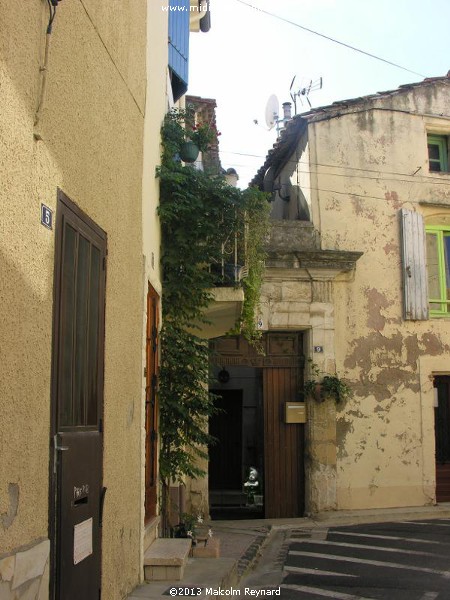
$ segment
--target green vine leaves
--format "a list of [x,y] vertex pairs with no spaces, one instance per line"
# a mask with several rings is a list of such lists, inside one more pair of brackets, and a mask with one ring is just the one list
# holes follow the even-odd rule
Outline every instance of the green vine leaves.
[[160,204],[158,209],[162,233],[163,325],[161,333],[161,359],[159,388],[160,408],[160,472],[163,482],[182,481],[184,476],[198,477],[204,474],[199,466],[199,459],[207,459],[206,447],[214,441],[207,433],[207,419],[214,411],[213,397],[207,391],[209,356],[208,344],[191,332],[206,322],[205,311],[212,300],[211,290],[217,281],[217,274],[211,266],[222,264],[224,243],[236,238],[240,264],[247,266],[248,276],[244,281],[245,300],[241,328],[249,337],[256,336],[256,315],[264,265],[264,240],[267,235],[269,206],[266,196],[255,189],[243,191],[227,185],[223,177],[206,173],[184,164],[177,157],[189,131],[200,132],[199,128],[189,130],[187,121],[192,117],[187,111],[172,110],[165,118],[162,129],[162,161],[157,173],[160,183]]

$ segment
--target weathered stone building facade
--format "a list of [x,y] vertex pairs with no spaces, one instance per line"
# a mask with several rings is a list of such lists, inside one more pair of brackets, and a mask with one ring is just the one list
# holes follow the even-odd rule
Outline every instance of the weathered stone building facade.
[[355,395],[338,406],[330,399],[321,404],[309,399],[305,446],[305,481],[306,511],[426,505],[447,499],[450,492],[448,473],[450,427],[448,385],[450,373],[449,266],[446,250],[450,224],[450,183],[448,152],[450,129],[450,81],[449,76],[429,79],[394,90],[314,109],[290,120],[252,183],[273,193],[273,222],[262,300],[262,328],[267,331],[303,331],[304,353],[325,373],[337,373],[349,383]]

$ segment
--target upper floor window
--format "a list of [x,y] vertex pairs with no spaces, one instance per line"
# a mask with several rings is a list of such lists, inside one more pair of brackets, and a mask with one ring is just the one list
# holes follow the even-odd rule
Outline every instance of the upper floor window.
[[426,226],[426,248],[428,283],[428,289],[430,316],[450,316],[450,227],[446,226]]
[[428,146],[429,168],[430,172],[448,172],[449,161],[448,158],[448,137],[444,135],[434,135],[429,134],[427,137]]

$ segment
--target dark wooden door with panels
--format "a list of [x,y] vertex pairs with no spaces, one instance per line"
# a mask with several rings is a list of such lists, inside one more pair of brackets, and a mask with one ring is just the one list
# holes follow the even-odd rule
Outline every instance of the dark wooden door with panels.
[[103,504],[106,490],[102,485],[103,469],[103,390],[106,263],[106,233],[60,191],[58,194],[55,253],[53,339],[51,448],[50,527],[52,572],[51,581],[51,598],[59,600],[99,600],[101,593],[101,533]]

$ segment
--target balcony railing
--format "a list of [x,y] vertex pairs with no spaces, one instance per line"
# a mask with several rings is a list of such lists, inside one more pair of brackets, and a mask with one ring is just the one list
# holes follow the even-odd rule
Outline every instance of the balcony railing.
[[217,287],[227,287],[231,286],[236,287],[240,286],[242,280],[248,276],[247,255],[247,246],[246,242],[247,236],[247,230],[246,217],[245,213],[242,213],[242,224],[237,233],[231,234],[221,243],[221,260],[210,266],[210,271],[214,276],[214,285]]

